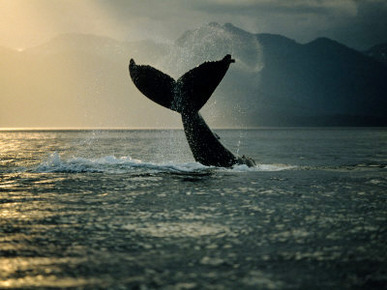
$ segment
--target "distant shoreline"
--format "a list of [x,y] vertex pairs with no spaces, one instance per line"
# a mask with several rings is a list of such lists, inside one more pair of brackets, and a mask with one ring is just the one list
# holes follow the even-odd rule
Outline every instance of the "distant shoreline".
[[[71,132],[104,131],[164,131],[183,131],[183,128],[174,127],[164,128],[141,127],[137,128],[123,127],[125,128],[0,128],[0,132],[29,132],[33,131],[48,132]],[[215,127],[214,130],[287,130],[308,129],[313,130],[317,129],[321,130],[325,129],[329,130],[354,129],[387,129],[387,126],[292,126],[288,127],[284,126],[264,126],[260,127]]]

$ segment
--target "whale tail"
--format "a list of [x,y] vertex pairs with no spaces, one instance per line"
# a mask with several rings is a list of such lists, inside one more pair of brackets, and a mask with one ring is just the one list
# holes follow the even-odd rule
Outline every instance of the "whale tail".
[[180,113],[186,112],[199,111],[208,100],[223,78],[229,67],[230,63],[235,62],[230,55],[226,55],[222,60],[210,62],[206,62],[194,68],[183,75],[177,81],[168,75],[148,65],[137,65],[133,59],[130,60],[129,69],[130,75],[135,86],[147,97],[160,105]]
[[133,59],[130,60],[129,69],[130,75],[136,87],[147,97],[162,106],[181,113],[184,130],[189,145],[196,161],[204,165],[211,166],[231,167],[236,164],[245,164],[249,166],[254,166],[254,161],[249,158],[236,156],[221,144],[217,135],[213,133],[198,112],[207,101],[223,78],[229,67],[230,63],[235,62],[230,55],[226,55],[222,60],[211,62],[206,62],[187,72],[176,81],[166,74],[150,66],[144,65],[137,65]]

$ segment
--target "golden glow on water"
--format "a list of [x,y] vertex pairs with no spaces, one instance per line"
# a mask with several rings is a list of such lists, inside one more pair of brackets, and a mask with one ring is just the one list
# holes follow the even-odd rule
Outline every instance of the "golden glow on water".
[[19,271],[26,271],[33,270],[37,268],[43,268],[43,273],[33,276],[27,276],[22,278],[0,279],[0,288],[17,287],[81,287],[87,285],[96,285],[102,283],[101,279],[93,278],[88,279],[84,278],[58,277],[52,273],[57,269],[52,265],[69,265],[84,262],[87,258],[47,258],[41,257],[35,258],[24,257],[22,258],[4,258],[0,259],[0,276],[8,277],[14,275]]
[[[39,219],[48,218],[55,215],[56,213],[51,211],[45,210],[39,210],[39,202],[31,202],[31,209],[28,209],[28,207],[23,206],[23,211],[21,211],[17,203],[7,203],[3,205],[0,214],[0,218],[4,220],[9,219],[21,221],[25,221]],[[24,197],[12,197],[15,202],[19,199],[22,204]],[[60,210],[60,208],[56,208],[56,210]]]
[[139,226],[135,225],[127,225],[123,227],[128,230],[133,230],[144,235],[151,236],[159,238],[165,238],[169,237],[178,238],[186,237],[199,238],[203,236],[214,235],[220,238],[226,235],[230,236],[234,235],[229,228],[221,225],[211,224],[213,225],[206,224],[199,222],[174,222],[168,223],[164,222],[164,223],[151,224]]

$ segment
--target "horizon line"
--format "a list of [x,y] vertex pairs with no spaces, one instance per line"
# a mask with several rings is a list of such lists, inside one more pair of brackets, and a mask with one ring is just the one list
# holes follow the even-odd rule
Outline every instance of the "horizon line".
[[[96,131],[111,130],[111,131],[118,130],[116,131],[123,130],[185,130],[181,127],[0,127],[0,131],[90,131],[94,130]],[[262,127],[215,127],[215,129],[227,129],[225,130],[234,129],[253,129],[264,128]]]
[[[16,132],[39,131],[92,131],[153,131],[160,130],[158,131],[169,130],[179,130],[184,131],[184,128],[178,127],[167,127],[163,128],[159,127],[0,127],[0,132]],[[387,129],[387,126],[255,126],[253,127],[214,127],[213,130],[262,130],[273,129],[271,130],[280,129],[325,129],[323,128],[332,129],[349,129],[364,128],[373,129],[371,128],[380,129]]]

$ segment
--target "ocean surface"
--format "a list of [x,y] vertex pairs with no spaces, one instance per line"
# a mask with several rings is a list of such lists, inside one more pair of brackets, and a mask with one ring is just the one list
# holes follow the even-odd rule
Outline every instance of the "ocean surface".
[[387,128],[269,128],[253,130],[216,130],[222,141],[231,150],[254,158],[258,165],[254,168],[239,166],[229,169],[203,166],[194,162],[183,132],[178,130],[7,131],[0,131],[0,288],[185,289],[384,289],[387,285]]

